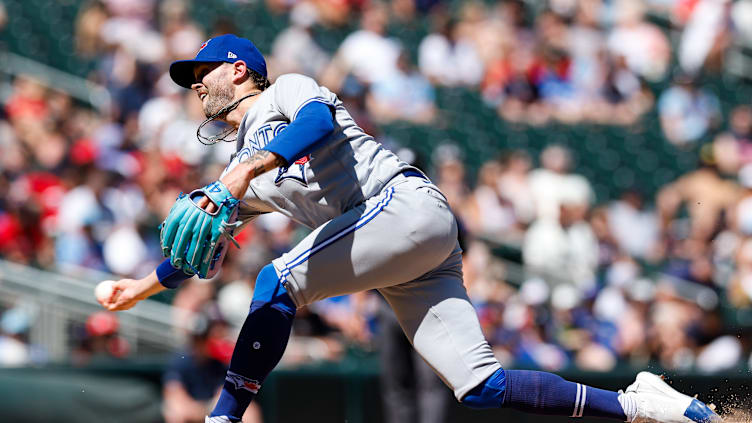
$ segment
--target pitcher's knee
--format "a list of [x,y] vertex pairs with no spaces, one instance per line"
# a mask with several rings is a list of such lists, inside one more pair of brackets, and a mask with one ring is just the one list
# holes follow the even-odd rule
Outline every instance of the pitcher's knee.
[[279,278],[271,262],[261,269],[257,277],[253,298],[251,304],[251,312],[267,305],[283,313],[294,316],[297,308],[285,288],[280,282]]
[[506,377],[503,369],[499,368],[498,370],[464,396],[460,402],[467,407],[478,409],[501,408],[506,390]]

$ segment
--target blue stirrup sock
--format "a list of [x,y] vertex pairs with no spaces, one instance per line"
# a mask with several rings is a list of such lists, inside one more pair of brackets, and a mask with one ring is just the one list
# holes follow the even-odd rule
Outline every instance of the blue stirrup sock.
[[610,418],[626,422],[627,417],[619,401],[617,392],[608,391],[577,383],[567,381],[556,374],[536,371],[514,370],[505,371],[500,368],[484,382],[472,390],[462,399],[462,403],[472,408],[510,408],[529,413],[576,417],[592,416]]
[[480,409],[489,408],[499,408],[502,406],[506,390],[506,372],[500,368],[483,382],[477,386],[462,398],[462,404],[472,408]]
[[257,393],[266,377],[278,363],[284,353],[290,334],[297,307],[281,284],[274,268],[269,264],[262,269],[258,276],[249,314],[244,323],[234,349],[231,361],[219,399],[210,416],[226,416],[233,422],[240,421],[246,409]]

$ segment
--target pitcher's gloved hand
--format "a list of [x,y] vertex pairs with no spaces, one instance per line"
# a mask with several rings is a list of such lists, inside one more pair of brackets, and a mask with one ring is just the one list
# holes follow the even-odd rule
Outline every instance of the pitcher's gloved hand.
[[161,226],[160,238],[163,255],[170,258],[170,262],[173,267],[182,269],[186,274],[196,274],[201,278],[209,278],[215,275],[220,268],[230,241],[239,247],[233,236],[234,230],[242,224],[237,219],[239,202],[221,181],[217,181],[200,189],[195,190],[188,195],[181,194],[165,220]]

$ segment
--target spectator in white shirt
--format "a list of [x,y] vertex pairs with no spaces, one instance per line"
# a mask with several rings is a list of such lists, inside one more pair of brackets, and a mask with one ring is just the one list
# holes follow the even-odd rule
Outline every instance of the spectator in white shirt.
[[545,148],[541,154],[541,168],[532,171],[530,175],[530,186],[536,208],[538,218],[557,220],[562,200],[562,195],[565,187],[570,190],[572,196],[576,195],[581,203],[589,204],[593,197],[593,192],[589,182],[582,176],[570,172],[571,162],[570,152],[564,147],[559,145],[552,145]]
[[385,78],[392,76],[397,70],[397,62],[401,49],[398,42],[385,36],[388,14],[386,6],[380,3],[372,3],[363,13],[361,20],[361,29],[348,35],[338,49],[332,61],[322,76],[322,85],[329,87],[334,92],[339,91],[346,77],[351,74],[361,83],[367,86]]
[[571,283],[583,290],[591,288],[595,282],[595,272],[598,264],[599,252],[597,239],[585,218],[589,207],[588,201],[583,199],[580,194],[580,188],[575,181],[571,180],[561,185],[558,219],[540,218],[527,230],[523,243],[523,262],[530,272],[552,283]]
[[484,65],[472,41],[458,37],[456,23],[448,19],[440,19],[434,31],[423,39],[420,44],[418,62],[420,71],[434,83],[447,86],[474,86],[479,84],[484,74]]
[[624,56],[630,69],[649,80],[658,81],[664,76],[669,64],[671,51],[666,35],[656,26],[644,21],[644,6],[641,0],[620,0],[617,4],[617,24],[609,36],[607,41],[608,47],[612,54]]

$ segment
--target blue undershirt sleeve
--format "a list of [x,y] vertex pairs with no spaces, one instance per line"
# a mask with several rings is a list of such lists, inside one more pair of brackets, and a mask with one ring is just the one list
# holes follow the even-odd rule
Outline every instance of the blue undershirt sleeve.
[[170,258],[166,258],[156,269],[156,273],[160,283],[167,288],[174,289],[178,287],[183,281],[192,277],[194,275],[189,275],[185,273],[180,269],[177,269],[172,266],[170,262]]
[[288,165],[305,156],[320,146],[334,130],[334,123],[333,110],[330,105],[317,101],[312,101],[299,110],[295,119],[270,142],[263,149],[274,153],[285,159]]

